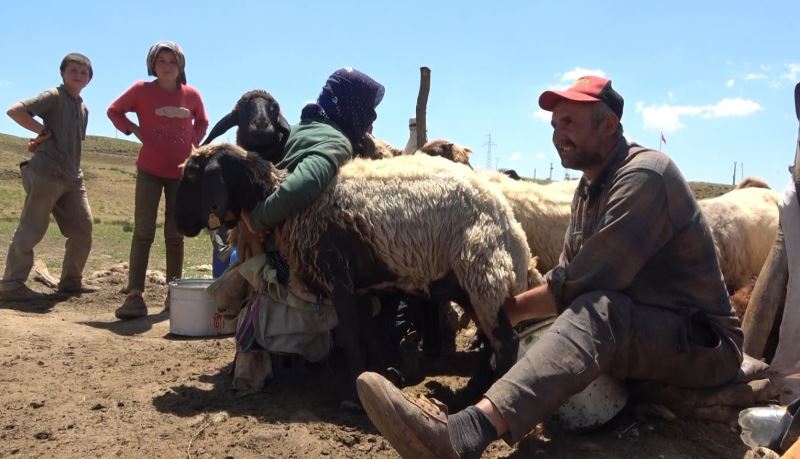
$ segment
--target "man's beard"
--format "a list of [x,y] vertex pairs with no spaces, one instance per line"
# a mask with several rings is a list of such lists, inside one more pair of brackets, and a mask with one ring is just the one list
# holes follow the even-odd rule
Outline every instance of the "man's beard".
[[601,154],[593,152],[589,153],[579,150],[571,141],[565,141],[556,146],[561,161],[562,167],[577,170],[584,170],[592,168],[603,163],[604,160]]

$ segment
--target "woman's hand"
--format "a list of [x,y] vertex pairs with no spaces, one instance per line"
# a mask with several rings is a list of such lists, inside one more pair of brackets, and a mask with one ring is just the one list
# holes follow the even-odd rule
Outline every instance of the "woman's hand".
[[240,213],[240,219],[244,224],[245,228],[251,233],[256,235],[260,242],[264,242],[269,234],[269,230],[256,231],[253,229],[251,221],[252,214],[250,212],[243,209]]
[[133,135],[141,142],[143,142],[141,135],[139,126],[135,125],[133,125],[130,130]]

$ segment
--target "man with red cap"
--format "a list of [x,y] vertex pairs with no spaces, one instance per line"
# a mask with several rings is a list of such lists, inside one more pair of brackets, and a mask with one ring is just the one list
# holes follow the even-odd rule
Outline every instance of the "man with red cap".
[[619,379],[649,380],[690,388],[724,385],[736,376],[742,360],[742,330],[731,306],[716,257],[710,230],[687,184],[676,165],[665,154],[626,141],[621,123],[624,101],[606,78],[586,75],[564,91],[546,91],[539,97],[540,108],[552,112],[553,141],[564,167],[584,172],[573,199],[572,214],[559,264],[545,275],[546,283],[521,294],[503,306],[513,325],[524,320],[558,315],[548,332],[529,348],[522,358],[485,393],[477,404],[450,416],[436,400],[406,395],[375,373],[362,373],[357,383],[362,404],[373,423],[403,457],[479,457],[488,444],[500,437],[510,444],[517,443],[572,395],[578,393],[603,373]]

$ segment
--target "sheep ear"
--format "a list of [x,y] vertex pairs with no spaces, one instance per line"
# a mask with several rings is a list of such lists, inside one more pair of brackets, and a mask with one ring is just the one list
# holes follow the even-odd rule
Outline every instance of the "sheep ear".
[[217,122],[208,135],[202,145],[206,145],[216,138],[223,134],[231,128],[237,125],[238,121],[238,111],[233,110]]
[[291,128],[288,122],[281,113],[278,116],[278,130],[283,133],[281,140],[282,147],[284,146],[287,140],[291,130]]

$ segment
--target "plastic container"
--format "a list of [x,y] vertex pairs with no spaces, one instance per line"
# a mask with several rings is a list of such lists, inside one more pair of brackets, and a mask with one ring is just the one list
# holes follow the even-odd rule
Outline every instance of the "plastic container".
[[778,451],[781,444],[792,422],[793,417],[786,407],[775,405],[768,405],[770,406],[746,408],[739,413],[738,422],[742,431],[740,435],[743,442],[751,448],[766,447]]
[[206,288],[212,283],[214,279],[180,279],[169,283],[170,295],[170,332],[175,335],[196,337],[201,336],[217,336],[233,334],[236,328],[236,319],[225,319],[217,310],[217,305],[206,292]]
[[[582,431],[598,427],[606,423],[619,413],[625,406],[628,400],[628,394],[625,385],[620,381],[607,375],[601,375],[582,391],[572,396],[560,406],[548,422],[550,426],[562,431]],[[518,360],[545,334],[556,318],[549,318],[536,322],[530,323],[519,332],[519,343]]]

